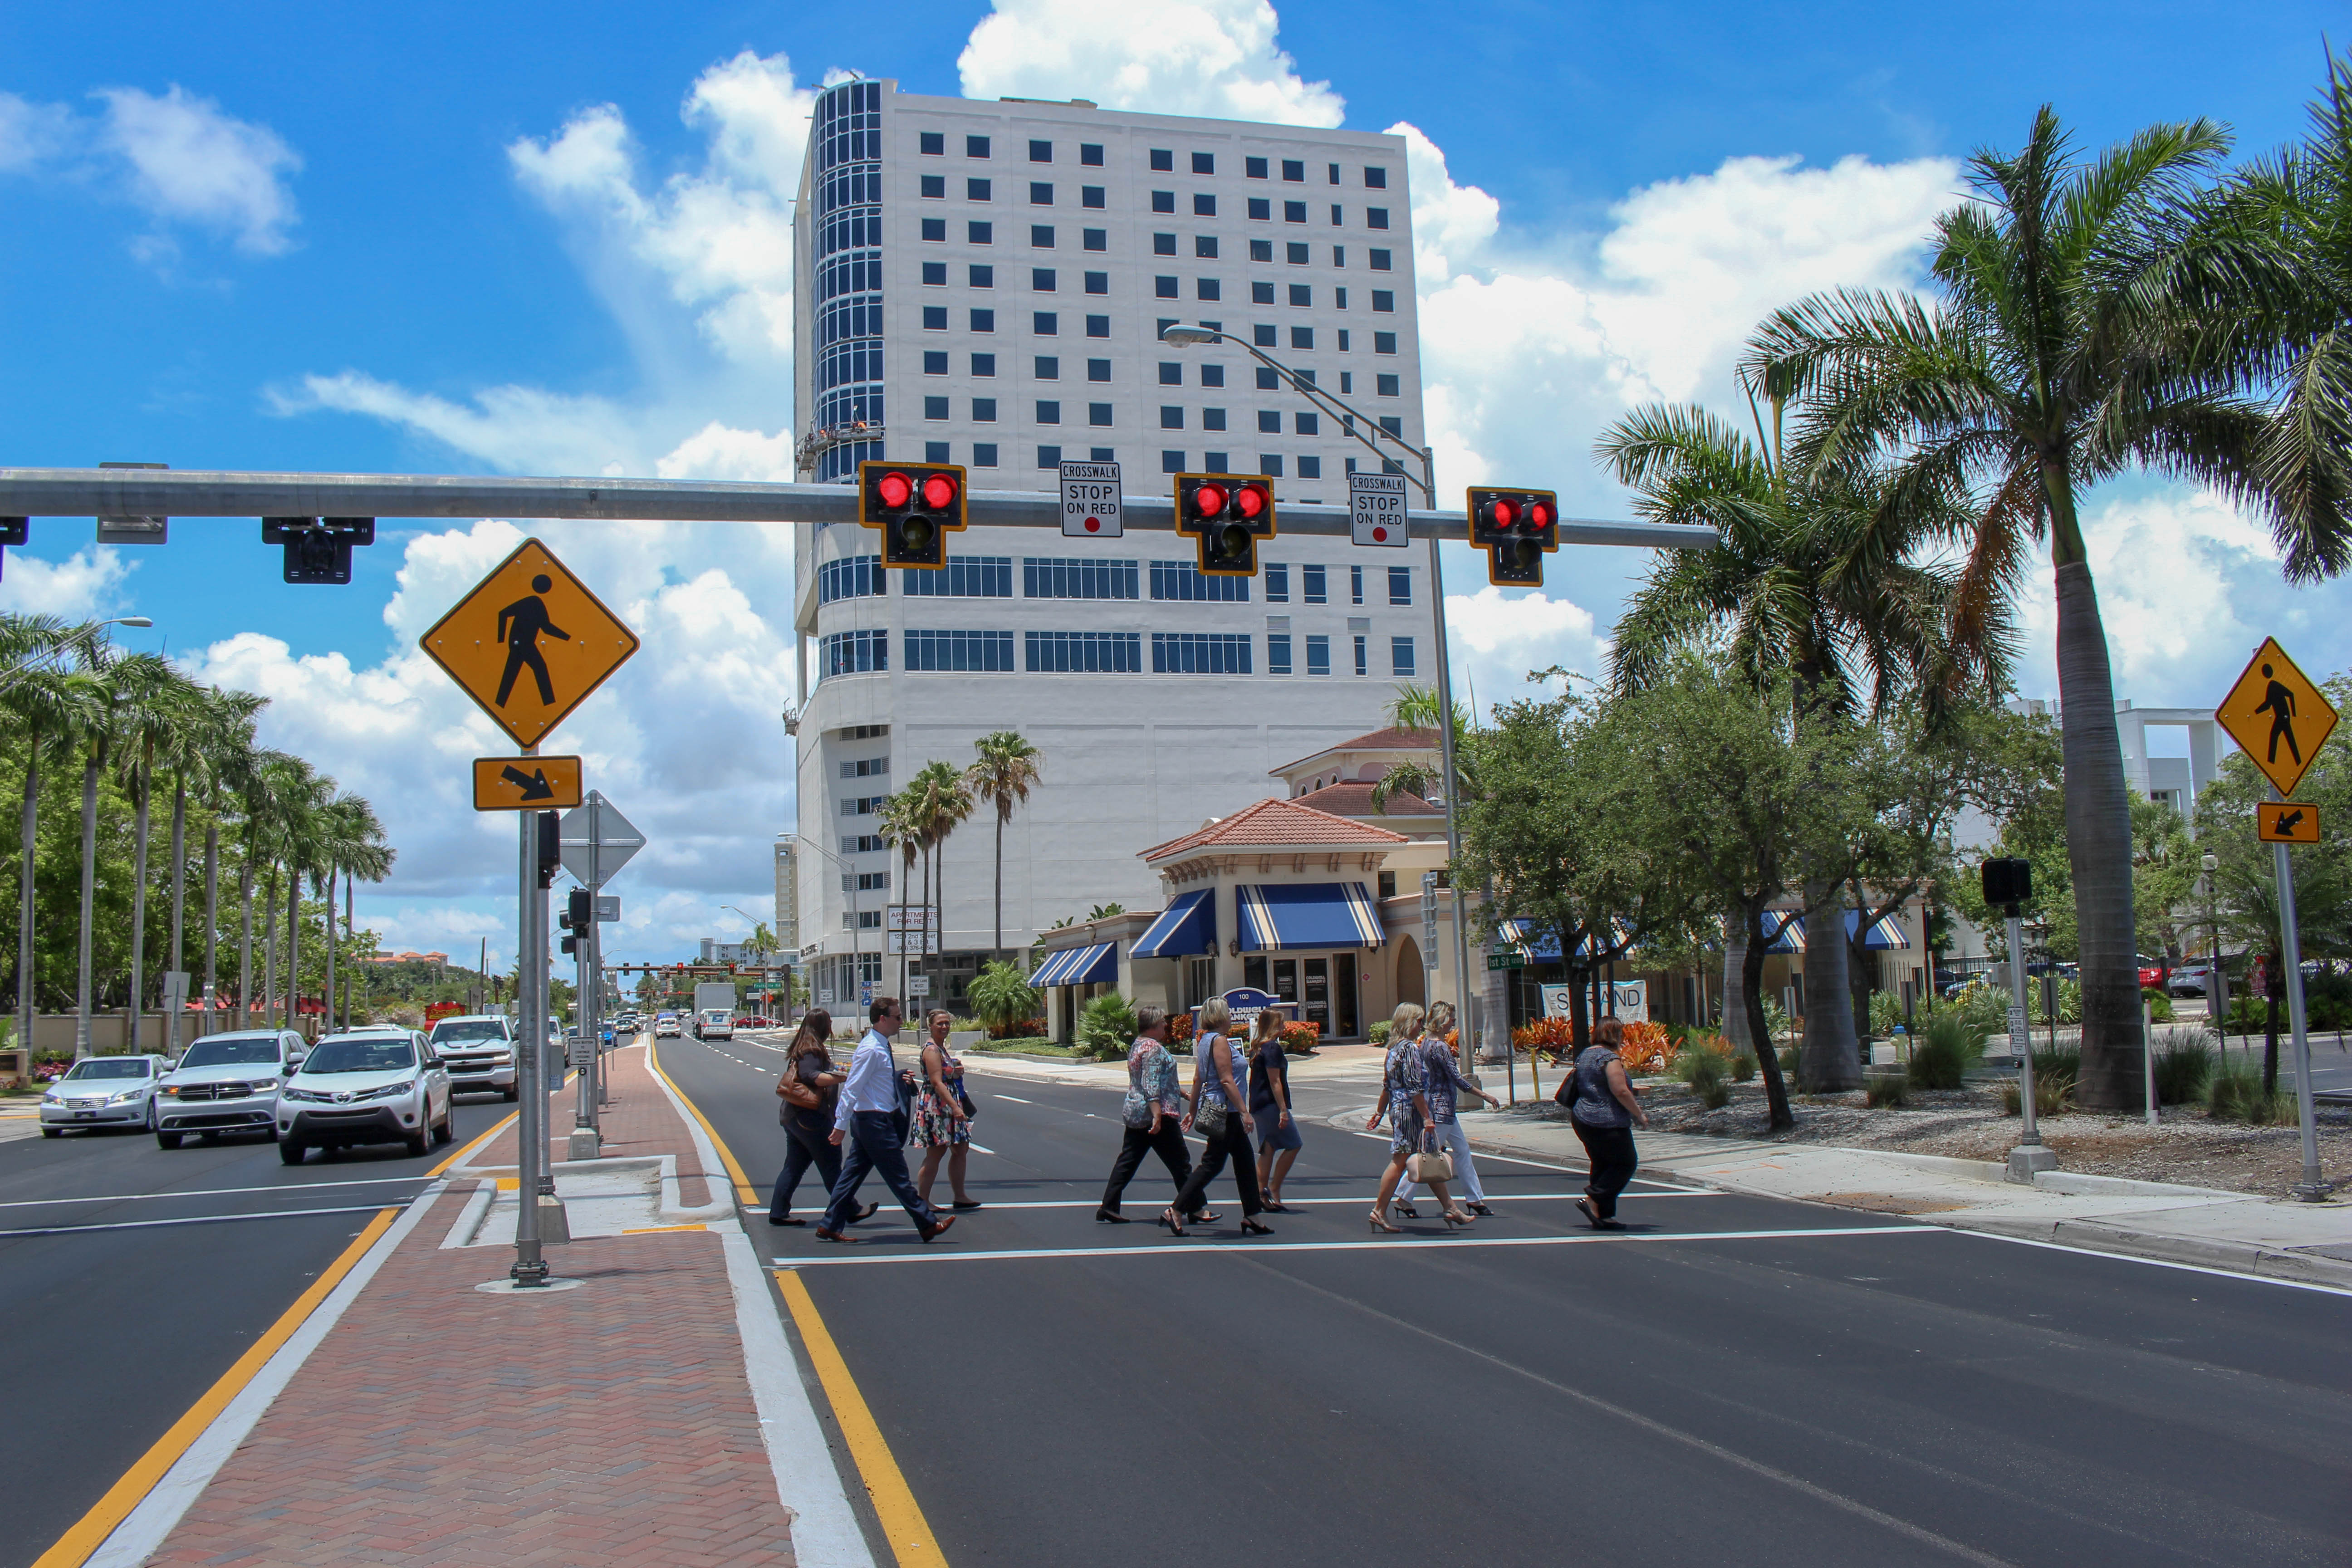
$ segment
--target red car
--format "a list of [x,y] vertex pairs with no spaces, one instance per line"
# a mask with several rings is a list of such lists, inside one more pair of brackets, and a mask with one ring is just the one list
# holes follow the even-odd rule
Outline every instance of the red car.
[[2140,955],[2136,960],[2138,966],[2138,983],[2141,990],[2165,990],[2169,977],[2169,965],[2167,961]]

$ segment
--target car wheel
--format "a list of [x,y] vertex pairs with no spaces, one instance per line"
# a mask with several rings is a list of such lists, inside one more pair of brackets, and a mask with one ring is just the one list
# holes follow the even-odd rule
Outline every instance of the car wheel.
[[278,1150],[282,1163],[287,1165],[298,1165],[302,1163],[307,1152],[307,1146],[299,1141],[289,1137],[278,1141]]
[[454,1106],[445,1106],[441,1121],[434,1130],[434,1142],[437,1145],[446,1146],[454,1140]]
[[415,1132],[404,1138],[403,1142],[408,1153],[415,1156],[421,1156],[427,1153],[432,1144],[432,1131],[428,1121],[419,1125]]
[[62,1129],[45,1127],[41,1129],[43,1137],[55,1140],[62,1135]]
[[184,1135],[174,1132],[167,1132],[159,1131],[154,1134],[159,1147],[164,1150],[176,1150],[181,1146]]
[[500,1092],[505,1102],[511,1103],[517,1102],[520,1098],[519,1086],[510,1086]]

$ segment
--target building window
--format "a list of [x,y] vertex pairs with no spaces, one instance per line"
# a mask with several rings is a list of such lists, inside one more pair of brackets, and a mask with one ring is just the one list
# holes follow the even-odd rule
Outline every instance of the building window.
[[1045,425],[1059,425],[1061,417],[1061,406],[1059,401],[1041,400],[1035,405],[1036,422]]
[[1213,153],[1195,152],[1191,154],[1191,172],[1195,174],[1209,175],[1214,174],[1214,157]]
[[1107,403],[1090,403],[1088,420],[1090,426],[1108,426],[1113,424],[1113,405]]
[[1154,276],[1154,297],[1161,299],[1177,299],[1179,294],[1179,279],[1171,276]]
[[967,199],[975,202],[988,202],[992,200],[992,187],[990,180],[978,178],[967,179]]
[[1269,675],[1290,675],[1292,671],[1292,637],[1287,634],[1271,634],[1267,635],[1266,669]]
[[1295,308],[1312,308],[1312,286],[1304,284],[1293,284],[1288,286],[1288,304]]
[[[1081,205],[1083,208],[1101,209],[1106,206],[1105,187],[1081,186]],[[1103,248],[1098,244],[1088,248]],[[1098,234],[1105,231],[1088,231]]]
[[925,306],[922,312],[922,327],[928,331],[946,331],[948,324],[948,311],[945,306]]
[[[1045,336],[1057,335],[1058,324],[1057,313],[1048,311],[1033,313],[1033,331],[1034,335]],[[1042,375],[1050,374],[1042,370],[1038,373]]]
[[1058,380],[1058,358],[1055,356],[1037,356],[1034,361],[1034,374],[1036,378],[1042,380]]
[[1197,258],[1216,258],[1219,255],[1219,241],[1216,236],[1196,236],[1194,241],[1195,249],[1194,253]]
[[[1255,386],[1261,390],[1279,390],[1281,384],[1278,374],[1270,367],[1259,366],[1256,370]],[[1267,342],[1271,343],[1272,340],[1268,338]]]
[[1412,603],[1411,569],[1404,567],[1390,567],[1388,571],[1388,602],[1392,605],[1409,605]]
[[1332,264],[1335,268],[1346,268],[1345,247],[1335,245],[1332,248]]
[[1289,333],[1290,346],[1296,350],[1311,350],[1315,347],[1314,330],[1310,327],[1292,327]]
[[1154,191],[1150,194],[1150,210],[1155,213],[1173,215],[1177,210],[1174,192]]
[[1174,168],[1174,155],[1172,150],[1161,149],[1150,149],[1148,154],[1149,168],[1155,172],[1172,172]]
[[1032,630],[1025,633],[1026,668],[1032,672],[1075,673],[1140,673],[1141,665],[1139,633],[1043,631]]
[[944,155],[944,134],[940,132],[919,132],[919,153],[923,155]]
[[1384,248],[1374,248],[1370,251],[1370,268],[1375,270],[1392,270],[1392,252]]
[[1249,578],[1204,575],[1192,561],[1153,561],[1150,572],[1151,598],[1156,601],[1188,602],[1249,603]]
[[1053,202],[1053,185],[1048,182],[1031,182],[1028,188],[1030,204],[1034,205],[1051,205]]
[[1344,353],[1349,352],[1350,344],[1350,331],[1347,329],[1339,329],[1337,332],[1337,345],[1338,351]]
[[950,444],[945,441],[930,441],[925,443],[925,462],[942,464],[950,462]]
[[1323,605],[1327,603],[1327,569],[1323,564],[1302,564],[1302,602],[1308,605]]
[[984,159],[990,157],[990,138],[984,135],[966,135],[966,155],[971,158]]
[[974,220],[968,222],[968,242],[974,245],[989,245],[992,243],[992,223]]
[[1364,602],[1364,569],[1360,565],[1351,565],[1349,569],[1351,603],[1360,606]]
[[943,395],[924,397],[924,417],[928,420],[945,420],[950,417],[949,398]]
[[1224,368],[1222,364],[1207,363],[1199,367],[1199,384],[1204,387],[1221,387],[1224,385]]
[[1177,236],[1172,233],[1156,233],[1152,236],[1154,254],[1172,257],[1177,254]]
[[1402,425],[1401,416],[1385,416],[1379,417],[1379,423],[1381,429],[1393,436],[1402,437]]
[[1393,291],[1389,290],[1374,289],[1371,294],[1372,309],[1375,313],[1392,313],[1395,308],[1395,297]]
[[1173,429],[1180,430],[1185,427],[1183,408],[1180,405],[1161,405],[1160,409],[1160,426],[1164,429]]
[[1249,246],[1249,259],[1254,262],[1271,262],[1273,258],[1273,241],[1253,239],[1248,242]]
[[1412,676],[1416,674],[1414,653],[1414,639],[1411,637],[1391,637],[1391,674],[1397,676]]
[[1268,160],[1264,157],[1250,156],[1244,158],[1244,173],[1246,178],[1256,179],[1265,179],[1268,177]]
[[1182,364],[1178,362],[1159,362],[1158,366],[1159,384],[1164,385],[1181,385],[1182,382]]
[[1300,160],[1283,160],[1282,164],[1282,178],[1285,182],[1295,183],[1303,183],[1305,178],[1304,172],[1304,162]]
[[1265,347],[1278,346],[1280,330],[1273,324],[1255,324],[1253,329],[1253,341],[1255,346]]
[[946,237],[946,220],[942,218],[927,218],[920,219],[920,239],[929,242],[944,242]]
[[1352,637],[1355,672],[1357,676],[1361,677],[1368,675],[1368,637],[1362,634],[1356,634]]
[[1284,222],[1294,223],[1303,224],[1307,222],[1307,203],[1287,200],[1284,205]]
[[1083,289],[1086,293],[1091,295],[1108,295],[1108,273],[1101,271],[1087,271],[1083,278]]
[[1056,283],[1056,274],[1054,268],[1033,268],[1033,291],[1055,292]]
[[1401,395],[1401,377],[1394,374],[1377,374],[1375,377],[1375,390],[1377,396],[1394,397]]
[[1050,225],[1032,225],[1031,229],[1031,245],[1036,248],[1054,248],[1055,244],[1055,227]]
[[891,873],[886,869],[878,872],[862,872],[856,874],[856,888],[857,891],[888,891]]
[[858,797],[839,797],[839,815],[845,816],[869,816],[877,814],[887,802],[887,797],[883,795]]
[[1037,467],[1042,469],[1057,469],[1062,460],[1062,447],[1057,446],[1040,446],[1037,449]]
[[974,422],[995,422],[997,412],[997,400],[993,398],[975,398],[972,402],[972,418]]
[[1184,452],[1181,450],[1162,450],[1161,455],[1162,472],[1170,474],[1180,474],[1186,471]]
[[1216,197],[1211,194],[1195,193],[1192,199],[1192,211],[1194,216],[1214,217],[1216,210]]
[[1382,167],[1366,166],[1363,171],[1364,184],[1367,188],[1382,189],[1387,188],[1386,171]]
[[992,309],[975,309],[970,312],[970,330],[976,333],[992,333],[995,329],[995,311]]
[[901,593],[910,597],[1012,597],[1012,569],[1010,557],[950,555],[941,569],[902,572]]
[[[1111,362],[1107,359],[1088,359],[1087,363],[1087,379],[1091,383],[1108,383],[1111,378]],[[1089,317],[1089,336],[1108,336],[1107,318]],[[1099,332],[1095,331],[1094,325],[1097,321],[1107,322],[1104,330]]]
[[927,175],[919,177],[919,197],[929,199],[945,199],[945,177],[940,175]]
[[1348,309],[1348,289],[1344,287],[1337,287],[1334,290],[1334,304],[1336,309],[1343,310]]
[[1282,455],[1261,453],[1258,458],[1259,467],[1258,472],[1271,478],[1281,478],[1284,473],[1284,459]]
[[973,447],[973,466],[977,468],[994,468],[998,466],[998,446],[993,443],[976,443]]
[[1220,474],[1232,472],[1229,454],[1222,451],[1204,451],[1202,461],[1204,472]]
[[1223,431],[1227,428],[1226,409],[1218,408],[1203,408],[1201,412],[1201,427],[1207,431]]
[[879,835],[845,836],[841,841],[843,854],[877,853],[885,851],[888,847],[887,841]]
[[1265,595],[1267,603],[1287,603],[1289,599],[1289,569],[1286,563],[1267,563],[1265,568]]
[[904,668],[910,670],[964,672],[1009,672],[1014,669],[1013,633],[1006,631],[928,630],[912,629],[906,632]]
[[[1352,394],[1352,373],[1342,371],[1339,376],[1339,391],[1343,395]],[[1343,416],[1343,423],[1346,428],[1352,430],[1352,419]]]
[[878,555],[861,555],[842,558],[824,563],[820,566],[820,604],[826,604],[851,598],[887,595],[887,574],[880,566]]
[[1316,456],[1300,456],[1297,463],[1297,476],[1302,479],[1321,479],[1320,458]]
[[943,287],[947,284],[946,266],[945,262],[923,262],[921,266],[921,283],[928,287]]
[[1374,353],[1394,355],[1397,352],[1397,334],[1391,331],[1376,331],[1374,335]]
[[1308,634],[1306,637],[1307,674],[1311,677],[1327,677],[1330,674],[1329,638],[1328,635]]
[[1269,199],[1254,197],[1247,200],[1246,215],[1249,219],[1259,221],[1271,221],[1271,203]]
[[1100,144],[1089,144],[1082,143],[1079,150],[1081,164],[1087,166],[1104,166],[1104,147]]
[[1196,297],[1199,300],[1207,301],[1218,300],[1221,297],[1221,285],[1219,279],[1212,278],[1196,279]]
[[1252,303],[1256,304],[1272,305],[1276,303],[1276,286],[1270,281],[1253,281],[1251,285],[1252,292]]
[[1117,456],[1114,448],[1103,447],[1093,447],[1089,452],[1089,460],[1096,462],[1112,462],[1117,460]]
[[1051,163],[1053,160],[1053,145],[1050,141],[1031,139],[1028,143],[1028,156],[1030,162],[1039,163]]
[[1389,209],[1382,207],[1369,207],[1366,212],[1368,227],[1376,230],[1386,230],[1389,226]]
[[1258,430],[1262,433],[1280,434],[1281,429],[1281,416],[1278,411],[1269,410],[1260,410],[1256,416]]
[[834,634],[819,638],[819,679],[844,674],[887,670],[887,630],[879,628]]
[[1312,412],[1298,412],[1294,414],[1294,433],[1302,436],[1316,436],[1319,434],[1319,416]]
[[993,266],[983,264],[971,264],[968,268],[968,282],[970,287],[976,289],[993,289]]
[[944,375],[949,374],[949,356],[947,351],[926,351],[923,355],[923,373],[927,375]]
[[1081,557],[1074,558],[1024,558],[1024,595],[1031,598],[1093,600],[1136,600],[1139,596],[1139,568],[1135,561]]
[[976,378],[993,378],[996,373],[996,356],[992,353],[973,353],[971,358],[971,374]]
[[1152,672],[1216,675],[1246,675],[1252,673],[1251,638],[1245,635],[1153,632],[1152,636]]

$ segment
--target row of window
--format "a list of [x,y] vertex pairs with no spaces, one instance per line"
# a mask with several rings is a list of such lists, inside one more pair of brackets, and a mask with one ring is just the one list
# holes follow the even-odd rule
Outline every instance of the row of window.
[[[999,419],[1000,398],[976,397],[969,400],[969,419],[974,423],[993,423]],[[1034,403],[1034,422],[1042,425],[1060,425],[1064,418],[1062,401],[1040,399]],[[923,398],[923,418],[928,421],[946,421],[953,418],[949,395],[928,395]],[[1181,405],[1160,405],[1159,427],[1164,430],[1186,429],[1188,411]],[[1205,431],[1226,431],[1229,411],[1220,406],[1199,409],[1199,427]],[[1300,411],[1292,414],[1293,434],[1307,437],[1320,436],[1318,413]],[[1113,403],[1088,403],[1086,422],[1094,426],[1109,426],[1115,423]],[[1282,434],[1282,415],[1276,410],[1258,410],[1255,414],[1256,430],[1265,434]]]
[[[842,204],[870,202],[874,199],[861,175],[843,176],[837,195]],[[950,219],[943,217],[919,217],[919,235],[925,241],[946,242]],[[988,246],[993,243],[993,220],[966,219],[967,243]],[[1301,202],[1284,203],[1283,222],[1304,225],[1308,222],[1307,204]],[[1366,208],[1366,227],[1376,232],[1391,228],[1388,208]],[[1082,228],[1082,247],[1090,250],[1107,250],[1107,230]],[[1247,203],[1247,218],[1253,221],[1274,221],[1269,202],[1254,198]],[[1177,210],[1173,193],[1154,192],[1151,212],[1173,216]],[[1192,216],[1215,217],[1214,197],[1195,196]],[[1050,226],[1032,226],[1032,245],[1053,246]],[[1103,207],[1098,188],[1087,187],[1083,193],[1082,207],[1097,209]],[[1345,226],[1344,207],[1335,203],[1329,208],[1329,226]],[[1252,241],[1253,247],[1262,243],[1270,248],[1272,242]]]
[[[989,307],[971,307],[967,317],[969,331],[991,335],[998,331],[998,310]],[[1282,347],[1283,329],[1273,323],[1253,323],[1250,339],[1256,347]],[[945,306],[921,306],[923,331],[950,331],[950,308]],[[1310,352],[1317,350],[1317,329],[1311,326],[1291,326],[1286,332],[1289,348]],[[1059,312],[1033,312],[1031,333],[1035,336],[1059,336]],[[1107,314],[1088,314],[1084,317],[1084,336],[1106,340],[1112,335],[1111,318]],[[1374,353],[1391,356],[1398,353],[1398,334],[1392,331],[1378,331],[1372,333]],[[1352,353],[1352,330],[1335,329],[1337,353]],[[1154,335],[1177,322],[1171,318],[1160,320]],[[877,331],[881,308],[878,304],[869,308]],[[1213,330],[1223,331],[1221,322],[1202,322]]]
[[[993,181],[972,176],[966,180],[963,199],[971,203],[993,204]],[[1056,205],[1055,187],[1052,182],[1027,182],[1028,205],[1050,207]],[[1213,193],[1191,193],[1191,216],[1213,218],[1218,216],[1218,198]],[[945,176],[922,175],[918,187],[920,199],[943,200],[948,196]],[[1104,186],[1084,185],[1078,188],[1081,209],[1106,210],[1108,194]],[[1155,190],[1149,193],[1151,212],[1175,214],[1178,210],[1178,192]],[[1245,210],[1250,220],[1273,221],[1271,198],[1246,198]],[[1365,226],[1375,231],[1391,228],[1391,208],[1365,207]],[[1301,224],[1308,222],[1307,201],[1284,201],[1284,222]],[[1330,224],[1336,227],[1345,225],[1344,204],[1330,204]],[[865,176],[859,174],[855,192],[866,192]],[[859,194],[848,199],[862,201],[878,198]]]
[[[1270,280],[1251,280],[1251,303],[1272,305],[1280,302],[1295,308],[1314,308],[1316,291],[1311,284],[1279,285]],[[994,289],[996,268],[992,264],[968,263],[966,286],[979,289]],[[1059,268],[1031,268],[1031,291],[1049,293],[1059,292]],[[1080,291],[1089,295],[1108,295],[1110,291],[1108,271],[1083,270],[1080,274]],[[948,286],[948,263],[924,262],[921,268],[921,284],[926,287]],[[1181,297],[1181,279],[1176,276],[1154,275],[1154,298],[1173,299]],[[1195,296],[1203,301],[1222,299],[1222,279],[1195,277]],[[1394,313],[1396,307],[1394,290],[1370,289],[1370,307],[1375,313]],[[1332,307],[1343,310],[1349,308],[1348,287],[1333,287]]]
[[[1030,673],[1143,673],[1142,633],[1032,631],[1024,634],[1024,668]],[[965,630],[909,630],[906,635],[906,668],[910,670],[950,672],[1013,672],[1013,634],[1010,631]],[[1150,671],[1156,674],[1253,675],[1255,638],[1247,634],[1152,632]],[[1265,637],[1265,673],[1277,676],[1299,673],[1293,655],[1304,651],[1304,674],[1321,678],[1333,673],[1331,636],[1305,634],[1303,650],[1295,649],[1291,633],[1267,633]],[[1417,674],[1414,637],[1391,637],[1388,675],[1407,678]],[[843,816],[873,815],[883,807],[887,795],[841,796],[837,807]],[[1349,635],[1355,675],[1370,676],[1371,637],[1360,633]],[[841,635],[870,638],[874,662],[854,666],[856,670],[887,670],[887,632]],[[850,668],[834,668],[828,660],[828,674],[847,673]]]
[[[1218,259],[1221,251],[1218,237],[1208,235],[1193,236],[1193,255],[1198,258]],[[1311,246],[1302,242],[1286,243],[1284,261],[1289,266],[1311,265]],[[1274,241],[1251,238],[1248,242],[1250,261],[1271,264],[1276,260]],[[1171,233],[1153,233],[1153,255],[1173,257],[1179,254],[1177,235]],[[1370,248],[1368,253],[1370,270],[1385,271],[1393,270],[1393,252],[1385,248]],[[1339,270],[1348,268],[1345,246],[1332,246],[1332,266]],[[1050,226],[1040,226],[1050,237]]]
[[[1197,469],[1189,464],[1183,449],[1167,449],[1160,453],[1161,472],[1255,473],[1273,478],[1286,478],[1286,458],[1281,454],[1258,454],[1255,468],[1235,468],[1231,452],[1206,450]],[[969,467],[992,469],[1004,466],[1000,443],[977,441],[970,447]],[[1042,470],[1055,470],[1066,458],[1063,446],[1043,444],[1036,448],[1036,467]],[[1296,478],[1318,480],[1325,477],[1320,456],[1302,454],[1296,458]],[[945,441],[925,442],[923,462],[942,464],[955,461],[952,444]],[[1091,447],[1083,461],[1118,462],[1115,447]],[[1089,424],[1107,427],[1111,424],[1107,405],[1089,405]],[[1393,459],[1382,459],[1382,472],[1398,474],[1403,471]],[[1357,458],[1344,458],[1342,473],[1357,472]]]
[[[969,375],[974,379],[994,379],[999,374],[999,356],[994,353],[972,352],[968,357]],[[922,373],[929,377],[951,374],[950,351],[923,350]],[[1161,360],[1156,366],[1157,384],[1166,386],[1184,385],[1185,362]],[[1226,366],[1212,361],[1196,365],[1198,384],[1204,388],[1224,388]],[[1060,380],[1060,356],[1040,355],[1033,357],[1033,380],[1046,381]],[[1374,395],[1391,397],[1402,396],[1401,374],[1393,373],[1374,373]],[[1090,358],[1086,361],[1086,380],[1106,384],[1113,379],[1112,362],[1109,358]],[[1256,366],[1255,384],[1259,390],[1279,391],[1282,384],[1278,373],[1268,366]],[[1354,372],[1340,371],[1339,391],[1343,395],[1354,395]],[[1310,384],[1317,380],[1316,372],[1310,369],[1300,373]],[[820,423],[835,423],[826,417]]]
[[[1092,600],[1137,600],[1139,596],[1142,563],[1131,559],[1092,557],[1024,557],[1021,562],[1023,597]],[[942,569],[900,571],[901,592],[914,597],[1013,597],[1013,559],[1008,556],[950,556]],[[1156,560],[1150,563],[1152,599],[1169,601],[1250,602],[1249,578],[1203,576],[1192,562]],[[820,602],[888,595],[889,574],[875,554],[826,561],[820,566]],[[1412,605],[1412,567],[1369,568],[1353,563],[1347,568],[1349,603],[1366,604],[1368,574],[1386,573],[1387,603],[1393,607]],[[1328,604],[1331,568],[1324,563],[1298,563],[1300,602],[1310,605]],[[1262,569],[1266,603],[1290,603],[1292,563],[1266,563]]]
[[[1027,140],[1028,163],[1049,165],[1055,162],[1055,144],[1049,138]],[[945,156],[947,137],[944,132],[919,132],[918,146],[922,156]],[[992,137],[968,133],[963,139],[965,157],[985,161],[992,156]],[[1148,149],[1147,166],[1152,172],[1174,172],[1176,165],[1173,149]],[[1213,153],[1194,151],[1189,154],[1189,172],[1198,175],[1215,175],[1216,155]],[[1243,162],[1245,179],[1269,179],[1272,162],[1267,157],[1244,155]],[[1105,167],[1104,144],[1079,143],[1080,166]],[[1301,184],[1307,180],[1305,160],[1280,160],[1282,181]],[[1366,188],[1387,189],[1387,170],[1382,166],[1362,165],[1363,183]],[[1340,163],[1328,163],[1328,183],[1336,186],[1343,182]]]

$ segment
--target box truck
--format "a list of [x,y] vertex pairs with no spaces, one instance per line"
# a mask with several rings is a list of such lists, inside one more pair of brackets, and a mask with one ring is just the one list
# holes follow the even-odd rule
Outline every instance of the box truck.
[[717,982],[698,982],[695,987],[694,1032],[698,1039],[731,1038],[737,989],[731,981]]

